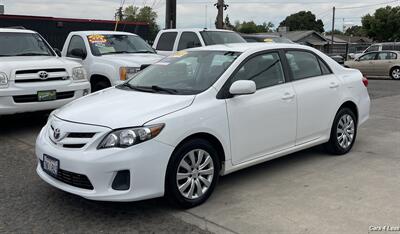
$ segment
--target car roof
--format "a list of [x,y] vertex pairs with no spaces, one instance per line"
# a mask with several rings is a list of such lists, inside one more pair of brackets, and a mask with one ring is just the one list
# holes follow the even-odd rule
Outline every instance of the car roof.
[[267,43],[258,42],[254,43],[236,43],[230,44],[214,45],[210,46],[193,48],[187,51],[229,51],[238,52],[242,53],[251,50],[261,50],[282,49],[288,48],[295,49],[305,49],[310,50],[310,47],[302,45],[297,44],[281,43]]
[[261,34],[241,34],[242,37],[246,37],[259,38],[284,38],[286,37],[281,37],[277,35],[273,35]]
[[0,32],[16,33],[38,33],[36,32],[31,30],[23,29],[7,28],[0,28]]
[[163,32],[188,32],[186,31],[195,32],[209,31],[213,32],[211,31],[229,32],[234,32],[230,30],[219,29],[215,29],[199,28],[183,28],[181,29],[165,29],[160,31]]
[[75,31],[71,32],[71,33],[83,35],[89,36],[90,35],[100,34],[107,35],[138,35],[129,32],[115,31],[108,31],[96,30],[90,31],[90,30],[88,31]]

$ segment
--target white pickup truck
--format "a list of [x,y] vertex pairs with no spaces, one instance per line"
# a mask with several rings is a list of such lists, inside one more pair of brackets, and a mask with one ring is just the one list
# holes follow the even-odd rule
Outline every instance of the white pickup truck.
[[0,116],[4,115],[27,112],[56,109],[73,100],[90,93],[90,85],[87,79],[85,70],[79,63],[73,62],[59,57],[49,45],[38,33],[29,30],[0,28]]
[[67,38],[62,51],[62,56],[81,63],[86,70],[91,84],[92,92],[94,92],[123,82],[139,71],[154,63],[160,61],[164,56],[158,55],[154,49],[141,38],[134,34],[125,32],[105,31],[78,31],[76,32],[71,32]]

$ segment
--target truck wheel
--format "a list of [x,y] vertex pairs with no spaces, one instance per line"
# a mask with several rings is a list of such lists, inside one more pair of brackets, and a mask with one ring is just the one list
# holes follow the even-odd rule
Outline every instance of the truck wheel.
[[91,84],[91,88],[92,92],[96,92],[109,87],[111,86],[109,82],[105,81],[101,80],[103,81],[97,81]]

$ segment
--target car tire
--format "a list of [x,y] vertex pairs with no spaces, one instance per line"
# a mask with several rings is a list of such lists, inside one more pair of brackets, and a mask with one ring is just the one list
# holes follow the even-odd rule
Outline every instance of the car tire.
[[390,77],[394,80],[400,80],[400,67],[393,67],[390,71]]
[[219,179],[220,167],[220,163],[217,150],[207,140],[201,139],[191,139],[177,148],[172,155],[167,168],[165,184],[165,196],[172,204],[181,208],[189,208],[200,205],[208,199],[212,193]]
[[349,152],[353,146],[356,139],[357,133],[357,120],[355,115],[351,109],[344,107],[339,110],[335,117],[331,130],[330,138],[328,142],[324,145],[326,150],[333,155],[343,155]]
[[92,83],[91,88],[92,93],[95,92],[102,90],[106,88],[110,87],[110,83],[106,81],[101,80],[103,81],[98,81],[94,83]]

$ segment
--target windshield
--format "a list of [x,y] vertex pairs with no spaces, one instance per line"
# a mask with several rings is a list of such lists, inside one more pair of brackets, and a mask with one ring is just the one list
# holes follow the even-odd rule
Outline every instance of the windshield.
[[31,33],[22,33],[2,32],[0,35],[0,56],[54,56],[53,52],[39,34]]
[[272,42],[279,43],[287,43],[292,44],[294,43],[290,40],[286,38],[282,37],[276,37],[274,38],[270,38],[274,41]]
[[204,31],[200,33],[206,45],[226,44],[231,43],[246,43],[246,40],[245,40],[238,34],[234,32],[216,31]]
[[155,53],[151,46],[138,36],[132,35],[118,35],[92,35],[88,36],[88,39],[92,53],[93,55],[97,56],[109,54],[134,53]]
[[181,51],[173,55],[164,59],[140,72],[126,83],[120,86],[122,88],[126,88],[148,92],[159,92],[182,95],[190,95],[197,94],[211,87],[240,54],[236,52],[216,51]]

